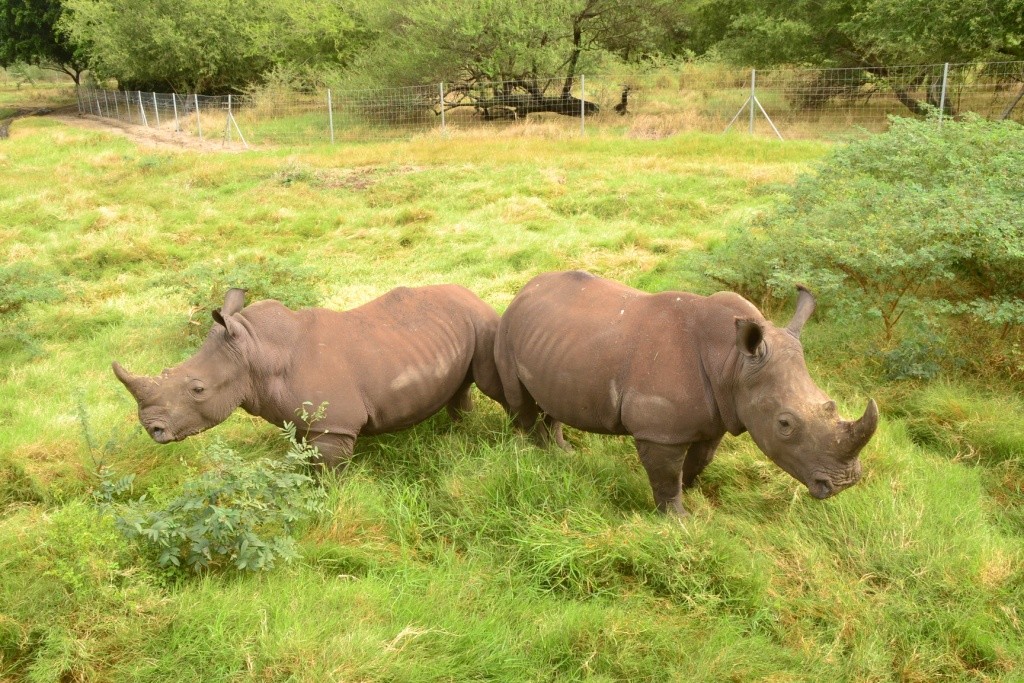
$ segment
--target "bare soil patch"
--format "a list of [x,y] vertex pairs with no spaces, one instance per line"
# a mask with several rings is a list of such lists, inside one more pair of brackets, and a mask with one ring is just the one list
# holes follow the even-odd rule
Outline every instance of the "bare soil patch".
[[56,113],[50,117],[71,126],[104,132],[127,137],[141,146],[169,150],[191,150],[213,152],[239,152],[247,150],[241,142],[226,142],[221,139],[201,139],[195,136],[163,128],[139,126],[90,115],[80,115],[65,110]]

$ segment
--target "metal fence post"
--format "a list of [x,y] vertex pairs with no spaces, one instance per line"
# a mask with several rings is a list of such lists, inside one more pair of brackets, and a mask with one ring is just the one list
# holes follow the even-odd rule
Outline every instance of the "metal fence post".
[[446,131],[445,109],[444,90],[444,85],[442,81],[439,85],[439,101],[440,105],[441,127],[441,131],[443,135]]
[[142,98],[141,91],[137,91],[139,109],[140,111],[140,117],[144,125],[148,128],[148,119],[145,113]]
[[949,68],[949,64],[947,61],[944,65],[941,89],[940,101],[939,105],[938,124],[940,128],[942,127],[947,91],[948,74]]
[[126,102],[126,113],[129,123],[132,123],[131,114],[131,103],[129,97],[128,91],[126,90],[124,91]]
[[83,113],[82,101],[81,96],[81,85],[76,83],[76,98],[78,106],[79,116]]
[[176,104],[176,93],[172,93],[172,105],[175,121],[175,132],[180,132],[181,128],[179,123],[178,112]]
[[332,145],[335,143],[335,136],[333,120],[333,113],[332,94],[331,89],[327,88],[327,99],[329,119],[330,141]]
[[581,87],[580,98],[581,103],[580,107],[581,119],[581,135],[585,135],[585,75],[580,75],[580,82]]
[[110,118],[109,103],[109,99],[107,91],[104,88],[104,102],[106,110],[106,114],[107,118]]
[[754,134],[755,114],[756,90],[756,69],[751,69],[751,85],[750,104],[749,127],[749,133]]
[[230,128],[232,113],[232,95],[228,93],[227,106],[227,111],[226,126],[224,136],[224,141],[227,142],[231,141],[230,134]]
[[118,99],[116,91],[115,90],[113,98],[115,106],[115,113],[116,117],[120,122],[120,115]]
[[197,129],[200,140],[204,139],[201,127],[201,120],[199,103],[198,98],[198,94],[194,92],[194,100],[196,116]]
[[160,118],[156,94],[155,91],[152,94],[153,103],[156,120],[156,126],[160,128]]

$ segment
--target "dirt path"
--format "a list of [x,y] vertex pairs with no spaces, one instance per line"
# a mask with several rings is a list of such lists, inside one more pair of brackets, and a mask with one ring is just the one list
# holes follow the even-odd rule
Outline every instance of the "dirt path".
[[49,117],[71,126],[125,136],[141,146],[160,149],[191,150],[213,152],[240,152],[246,149],[241,142],[224,142],[220,139],[202,139],[188,134],[175,132],[169,129],[132,125],[109,119],[88,115],[78,115],[71,106],[70,111],[66,109],[55,113]]

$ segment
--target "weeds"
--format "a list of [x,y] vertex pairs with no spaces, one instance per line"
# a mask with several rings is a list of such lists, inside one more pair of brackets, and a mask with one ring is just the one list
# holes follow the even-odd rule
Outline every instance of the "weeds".
[[209,468],[183,484],[181,491],[164,503],[149,501],[144,496],[128,503],[116,504],[115,498],[127,491],[131,484],[130,477],[115,478],[107,468],[100,471],[101,486],[95,494],[103,509],[113,512],[116,526],[127,539],[136,544],[162,568],[174,567],[199,572],[229,567],[237,570],[266,571],[274,568],[279,561],[290,562],[299,557],[294,529],[312,515],[323,511],[324,493],[305,472],[319,455],[313,446],[297,438],[295,425],[289,422],[281,432],[289,448],[281,458],[246,459],[221,443],[215,443],[205,450]]

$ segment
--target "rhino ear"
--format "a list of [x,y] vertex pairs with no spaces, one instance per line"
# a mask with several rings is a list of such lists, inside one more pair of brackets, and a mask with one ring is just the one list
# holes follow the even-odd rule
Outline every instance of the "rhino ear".
[[230,288],[226,294],[224,303],[220,312],[226,317],[232,315],[241,311],[245,304],[245,296],[246,290],[239,288]]
[[220,310],[214,310],[211,314],[214,321],[226,328],[229,337],[236,338],[243,330],[241,325],[234,317],[244,306],[245,289],[233,288],[228,290],[226,295],[224,304]]
[[736,339],[737,347],[741,354],[747,357],[754,358],[761,356],[764,352],[764,331],[761,325],[754,320],[741,318],[736,318],[735,322],[737,335]]
[[237,320],[237,316],[224,316],[221,311],[216,310],[212,312],[212,316],[215,322],[225,327],[228,337],[232,339],[236,339],[244,332],[244,328],[241,323]]

